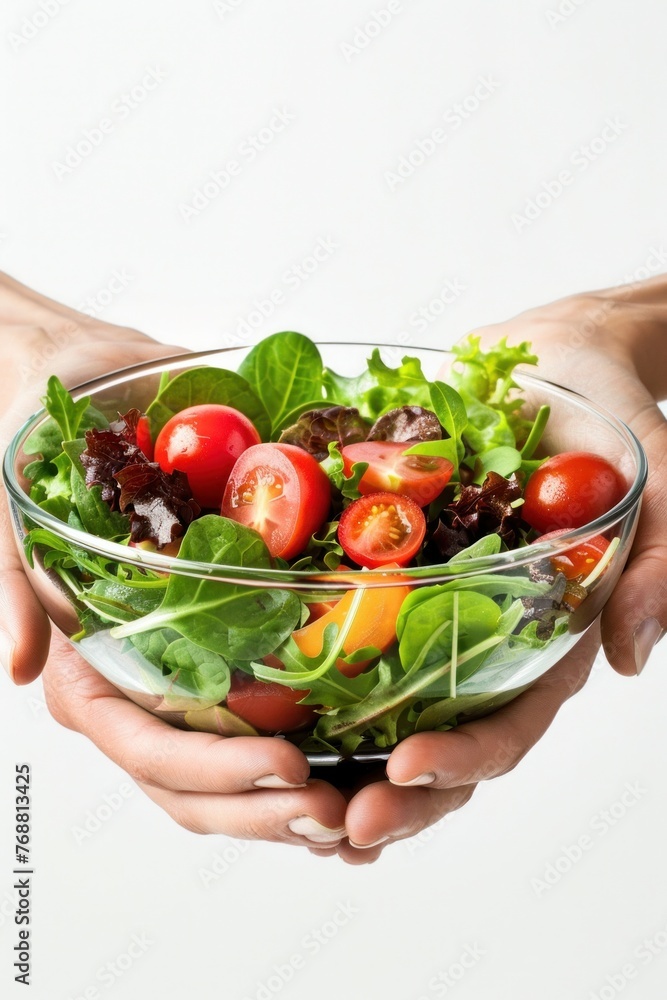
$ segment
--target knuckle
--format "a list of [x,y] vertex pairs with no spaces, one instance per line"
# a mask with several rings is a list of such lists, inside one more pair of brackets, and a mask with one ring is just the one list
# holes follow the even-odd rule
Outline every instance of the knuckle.
[[130,757],[123,754],[118,761],[120,767],[137,783],[157,787],[158,783],[155,778],[154,767],[144,759]]

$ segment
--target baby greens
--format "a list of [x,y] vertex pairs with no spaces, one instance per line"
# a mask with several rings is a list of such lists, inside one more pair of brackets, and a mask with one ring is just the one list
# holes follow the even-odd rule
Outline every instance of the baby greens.
[[[54,376],[49,380],[44,402],[48,416],[23,446],[34,459],[25,469],[32,499],[46,514],[100,539],[162,547],[183,534],[177,559],[211,566],[211,573],[164,575],[128,561],[99,555],[62,538],[53,526],[28,525],[26,557],[57,578],[72,596],[82,627],[76,638],[92,644],[101,631],[139,668],[144,684],[163,709],[186,713],[186,722],[215,708],[235,719],[223,705],[236,675],[292,689],[319,714],[314,730],[301,741],[304,749],[334,748],[348,754],[364,743],[384,748],[414,732],[453,726],[466,713],[502,701],[506,672],[527,661],[567,629],[565,579],[530,579],[527,573],[479,573],[431,586],[413,586],[395,618],[395,641],[343,652],[357,622],[363,589],[358,589],[343,620],[325,619],[317,653],[306,656],[294,635],[311,617],[314,596],[261,582],[261,572],[277,568],[314,573],[337,570],[344,557],[337,530],[340,510],[359,497],[365,461],[346,468],[340,449],[363,440],[405,441],[405,455],[445,457],[454,467],[454,478],[428,510],[428,534],[417,565],[445,561],[464,572],[466,561],[525,544],[525,527],[521,524],[522,478],[540,463],[534,457],[548,418],[548,407],[541,407],[533,422],[525,418],[513,373],[516,365],[536,363],[527,343],[510,348],[504,340],[486,351],[472,335],[454,349],[451,369],[433,382],[425,377],[419,359],[408,356],[392,368],[374,348],[362,373],[348,377],[325,367],[316,344],[296,331],[269,336],[249,351],[237,373],[204,365],[163,378],[147,413],[153,441],[165,424],[183,409],[208,402],[236,408],[253,422],[264,442],[280,440],[303,448],[318,460],[331,482],[333,501],[329,517],[292,564],[272,559],[260,534],[218,514],[201,515],[180,472],[171,478],[141,452],[136,437],[138,410],[111,424],[87,397],[75,401]],[[340,664],[368,666],[354,677],[340,671]],[[484,690],[486,672],[496,679]]]

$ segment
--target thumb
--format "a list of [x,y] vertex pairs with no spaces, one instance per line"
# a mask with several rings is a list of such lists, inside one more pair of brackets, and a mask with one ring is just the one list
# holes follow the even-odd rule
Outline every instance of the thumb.
[[667,421],[647,392],[647,398],[638,415],[629,421],[647,453],[649,468],[649,478],[644,494],[638,529],[627,566],[605,608],[602,617],[602,636],[605,653],[612,666],[621,674],[633,675],[641,672],[653,648],[667,630]]

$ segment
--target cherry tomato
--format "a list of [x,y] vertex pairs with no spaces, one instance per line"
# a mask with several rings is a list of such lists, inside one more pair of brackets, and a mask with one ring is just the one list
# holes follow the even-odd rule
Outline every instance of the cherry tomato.
[[268,732],[290,732],[304,728],[315,721],[316,714],[312,706],[297,703],[307,695],[307,691],[297,691],[276,683],[261,681],[237,670],[232,676],[231,685],[227,697],[227,707],[236,715],[258,729]]
[[522,516],[527,523],[540,532],[579,527],[589,523],[609,511],[625,494],[625,485],[617,470],[605,459],[595,454],[584,452],[570,452],[554,456],[543,463],[531,476],[524,491],[524,503],[521,509]]
[[409,497],[421,507],[427,506],[440,494],[451,478],[453,471],[453,464],[442,457],[421,455],[404,455],[405,450],[411,447],[410,442],[368,441],[345,446],[342,450],[345,472],[349,476],[355,463],[366,462],[368,466],[359,483],[359,491],[365,495],[377,492],[390,492]]
[[[602,535],[597,535],[590,539],[577,544],[570,550],[551,557],[550,561],[554,571],[562,573],[568,580],[587,575],[593,570],[606,551],[609,545],[608,539]],[[536,542],[546,541],[564,534],[568,529],[557,529],[539,537]]]
[[137,422],[136,433],[136,441],[137,445],[149,461],[153,461],[154,455],[154,448],[151,435],[149,418],[145,415],[142,415]]
[[420,507],[408,497],[388,492],[370,494],[352,502],[341,515],[338,530],[339,541],[348,557],[360,565],[373,569],[392,561],[399,565],[406,565],[415,555],[420,547],[426,533],[426,519]]
[[160,432],[155,443],[155,459],[163,470],[168,473],[178,470],[186,474],[194,499],[204,508],[219,507],[229,475],[237,459],[247,448],[260,442],[260,436],[251,421],[240,412],[230,407],[216,404],[204,404],[186,408],[170,419]]
[[329,480],[317,461],[305,450],[290,444],[270,443],[254,445],[245,451],[232,469],[222,502],[222,515],[259,531],[273,556],[289,559],[299,554],[306,545],[311,535],[321,527],[328,514],[331,502],[331,492]]

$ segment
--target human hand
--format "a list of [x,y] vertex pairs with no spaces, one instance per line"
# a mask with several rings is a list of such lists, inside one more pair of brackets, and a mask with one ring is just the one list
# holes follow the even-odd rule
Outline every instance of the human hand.
[[[619,673],[633,676],[642,670],[653,646],[667,628],[667,424],[655,400],[667,397],[667,278],[661,276],[646,282],[568,298],[524,313],[510,321],[474,331],[490,344],[505,336],[513,343],[529,340],[540,358],[540,373],[550,380],[572,388],[610,408],[631,426],[648,454],[650,474],[635,540],[626,569],[601,615],[601,637],[608,660]],[[515,701],[492,716],[444,733],[421,733],[408,738],[393,751],[386,769],[387,779],[361,789],[349,802],[345,825],[351,842],[370,845],[368,855],[374,860],[389,843],[417,833],[469,799],[478,781],[504,774],[511,770],[543,735],[564,702],[585,683],[600,643],[600,628],[597,622],[570,653]]]
[[[93,669],[55,629],[52,638],[50,621],[25,575],[14,541],[4,491],[0,499],[0,658],[17,685],[31,682],[42,672],[48,708],[59,723],[88,737],[108,756],[133,777],[144,791],[184,827],[198,832],[286,842],[299,845],[337,844],[344,834],[345,797],[325,781],[307,781],[310,771],[305,756],[289,742],[270,738],[222,738],[214,735],[180,732],[132,703]],[[7,277],[0,274],[0,394],[5,406],[0,423],[0,445],[5,449],[18,426],[38,408],[47,374],[56,373],[68,387],[126,365],[180,353],[183,349],[159,344],[137,331],[99,322],[40,296]]]

